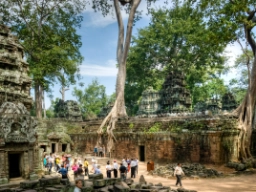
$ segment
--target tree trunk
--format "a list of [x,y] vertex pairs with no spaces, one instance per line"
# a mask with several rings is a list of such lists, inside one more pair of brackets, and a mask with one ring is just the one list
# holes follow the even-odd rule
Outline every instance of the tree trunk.
[[97,145],[102,145],[101,136],[103,132],[103,127],[107,126],[106,129],[108,136],[108,140],[107,149],[111,154],[111,150],[114,145],[115,137],[113,133],[117,120],[123,118],[127,118],[127,115],[125,105],[124,93],[126,74],[126,61],[130,45],[132,30],[134,19],[135,13],[139,4],[142,0],[135,0],[131,1],[131,8],[128,21],[125,40],[124,39],[124,27],[120,9],[119,2],[118,0],[114,0],[114,5],[117,19],[118,23],[119,32],[118,36],[117,55],[117,60],[119,65],[117,78],[116,85],[116,99],[113,107],[109,113],[105,118],[102,123],[98,131],[99,136]]
[[42,90],[40,85],[36,83],[35,86],[35,102],[36,106],[35,104],[36,112],[36,116],[38,119],[42,119]]
[[43,89],[42,93],[42,97],[43,111],[43,118],[46,119],[46,114],[45,101],[45,93]]

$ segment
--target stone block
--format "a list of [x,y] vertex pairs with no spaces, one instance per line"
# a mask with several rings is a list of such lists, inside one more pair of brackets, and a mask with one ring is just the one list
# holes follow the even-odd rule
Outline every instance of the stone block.
[[46,187],[45,190],[45,192],[60,192],[60,189],[57,189],[53,187]]
[[131,179],[126,179],[125,183],[128,185],[131,185],[134,181]]
[[45,187],[49,186],[50,187],[51,186],[60,184],[60,178],[56,177],[51,177],[53,178],[43,178],[39,180],[40,184],[41,187]]
[[0,178],[0,184],[7,184],[8,183],[8,179],[6,178]]
[[20,182],[20,188],[27,189],[33,189],[39,187],[39,181],[22,181],[24,182]]
[[126,186],[121,184],[116,184],[114,187],[114,192],[129,192],[130,190],[129,186],[127,184]]
[[64,185],[69,185],[70,181],[69,183],[69,179],[62,179],[61,178],[60,183]]
[[93,192],[94,190],[92,186],[84,186],[86,187],[82,187],[81,192]]
[[91,187],[93,187],[93,180],[85,180],[84,182],[84,186]]
[[103,174],[92,174],[88,176],[88,178],[93,180],[98,179],[103,179]]
[[65,187],[64,185],[54,185],[53,187],[57,189],[61,189]]
[[12,189],[12,192],[21,192],[25,189],[18,188],[14,188],[16,189]]
[[11,192],[11,189],[9,188],[2,188],[1,190],[0,188],[0,192]]
[[105,186],[106,184],[106,180],[104,179],[96,179],[98,180],[94,180],[93,183],[94,188],[101,188]]

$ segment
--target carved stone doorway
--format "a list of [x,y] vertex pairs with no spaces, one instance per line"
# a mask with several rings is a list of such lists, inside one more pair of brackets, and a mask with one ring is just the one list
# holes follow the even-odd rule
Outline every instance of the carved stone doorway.
[[22,154],[20,153],[9,153],[8,156],[9,172],[9,178],[23,177],[22,176]]

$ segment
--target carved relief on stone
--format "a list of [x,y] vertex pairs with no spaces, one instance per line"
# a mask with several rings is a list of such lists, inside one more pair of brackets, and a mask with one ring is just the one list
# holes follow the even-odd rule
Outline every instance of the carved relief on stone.
[[0,108],[0,144],[3,145],[10,142],[17,143],[35,143],[36,139],[36,135],[35,128],[37,126],[37,122],[32,118],[30,116],[25,106],[21,103],[16,104],[9,102],[4,102]]

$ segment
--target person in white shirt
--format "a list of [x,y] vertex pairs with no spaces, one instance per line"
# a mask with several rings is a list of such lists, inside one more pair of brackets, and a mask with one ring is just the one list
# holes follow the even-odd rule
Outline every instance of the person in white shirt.
[[113,167],[114,174],[114,178],[117,178],[118,176],[118,169],[119,167],[117,162],[115,161],[117,160],[114,160]]
[[182,188],[181,177],[183,175],[185,175],[181,167],[181,165],[179,162],[175,168],[174,173],[174,177],[175,175],[177,179],[176,184],[177,187],[179,183]]
[[131,164],[130,162],[131,170],[131,178],[135,178],[136,167],[137,163],[136,160],[132,159],[131,160]]
[[83,185],[82,180],[76,180],[75,183],[76,187],[75,185],[74,192],[81,192],[81,189]]
[[112,168],[108,160],[106,167],[107,178],[111,178],[111,174]]

